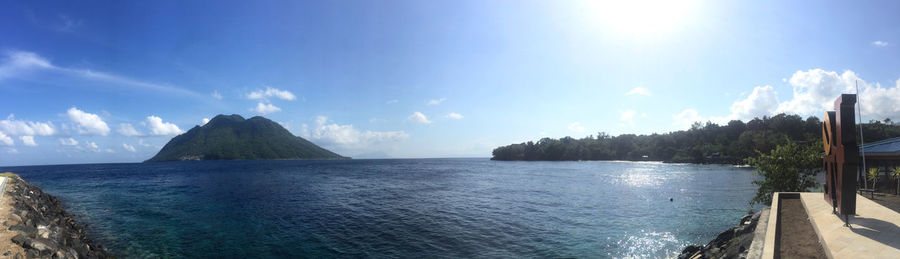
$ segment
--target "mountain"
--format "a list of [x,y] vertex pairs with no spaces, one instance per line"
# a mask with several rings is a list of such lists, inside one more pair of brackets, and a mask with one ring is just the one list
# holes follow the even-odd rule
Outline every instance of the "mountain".
[[316,145],[300,137],[295,136],[279,124],[275,122],[260,116],[245,119],[239,115],[234,114],[229,116],[219,114],[203,126],[196,126],[187,132],[173,138],[153,157],[144,162],[191,160],[256,160],[279,159],[348,159]]

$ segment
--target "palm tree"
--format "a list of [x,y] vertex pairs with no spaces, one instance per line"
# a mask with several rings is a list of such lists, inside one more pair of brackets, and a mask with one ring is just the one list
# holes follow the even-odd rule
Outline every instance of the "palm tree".
[[897,180],[897,186],[896,193],[894,194],[900,195],[900,166],[895,166],[897,167],[892,168],[891,172],[892,177]]
[[872,181],[873,182],[872,189],[874,194],[874,192],[876,183],[879,171],[878,168],[870,168],[869,170],[868,168],[867,179]]

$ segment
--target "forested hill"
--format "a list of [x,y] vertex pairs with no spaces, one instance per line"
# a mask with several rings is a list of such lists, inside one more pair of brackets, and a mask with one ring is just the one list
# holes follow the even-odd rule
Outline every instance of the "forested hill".
[[203,126],[196,126],[187,132],[173,138],[161,149],[157,155],[145,162],[191,160],[253,160],[276,159],[346,159],[341,156],[293,134],[274,121],[258,116],[248,119],[236,115],[218,115]]
[[[643,160],[690,163],[721,163],[744,164],[743,159],[756,155],[756,151],[767,153],[775,147],[790,141],[808,144],[821,143],[821,120],[816,117],[803,118],[796,115],[781,114],[771,117],[756,118],[745,123],[739,120],[731,120],[726,126],[709,122],[705,124],[695,123],[689,130],[672,132],[663,134],[641,135],[627,134],[612,136],[602,132],[580,139],[565,137],[560,139],[544,138],[536,142],[528,142],[499,147],[493,150],[492,160],[545,160],[549,161],[568,160],[626,160],[639,161]],[[863,133],[867,143],[900,136],[900,124],[895,125],[888,118],[883,121],[872,121],[863,124]]]

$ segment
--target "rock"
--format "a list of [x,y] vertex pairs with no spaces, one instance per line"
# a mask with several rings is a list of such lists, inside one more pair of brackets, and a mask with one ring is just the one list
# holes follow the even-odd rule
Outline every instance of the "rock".
[[3,252],[3,256],[9,256],[11,253],[11,251],[7,250],[9,251],[6,251],[4,254]]
[[12,256],[16,258],[110,258],[108,252],[100,245],[95,243],[84,235],[85,231],[65,212],[58,199],[41,191],[38,187],[19,179],[13,179],[9,186],[12,190],[7,192],[13,201],[13,208],[8,221],[3,223],[9,230],[19,232],[11,239],[14,243],[24,248],[24,252]]
[[751,214],[747,214],[749,215],[746,215],[741,218],[740,225],[744,225],[749,224],[751,219],[754,216]]
[[35,236],[37,232],[37,229],[31,226],[27,225],[19,224],[20,225],[16,225],[9,227],[9,230],[13,231],[17,231],[27,235],[30,236]]
[[22,234],[17,234],[17,235],[11,238],[11,240],[12,242],[21,246],[24,247],[27,241],[28,241],[28,237]]
[[722,232],[718,235],[706,245],[702,247],[694,245],[690,245],[683,249],[682,253],[678,257],[679,259],[690,258],[745,258],[747,253],[747,249],[752,243],[754,232],[761,213],[756,213],[743,216],[738,226],[730,228]]
[[37,228],[37,235],[41,237],[46,239],[49,238],[50,234],[50,230],[46,227],[48,226],[39,225]]
[[678,257],[678,259],[688,259],[701,250],[702,248],[701,246],[693,245],[689,245],[683,249],[681,253]]
[[51,241],[47,239],[40,238],[36,238],[31,240],[29,247],[25,247],[28,248],[32,248],[39,251],[41,255],[49,255],[53,253],[53,251],[57,250],[57,248],[55,244]]

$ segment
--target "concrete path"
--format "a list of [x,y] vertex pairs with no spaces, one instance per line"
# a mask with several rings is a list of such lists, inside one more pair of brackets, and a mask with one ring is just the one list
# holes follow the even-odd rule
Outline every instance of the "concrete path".
[[16,254],[24,255],[24,250],[21,246],[14,244],[10,239],[17,234],[17,232],[8,230],[9,225],[12,225],[18,223],[17,219],[10,218],[13,201],[11,196],[6,195],[6,189],[9,178],[7,177],[0,177],[0,223],[7,223],[5,224],[0,224],[0,259],[15,258]]
[[8,179],[8,177],[0,177],[0,199],[1,201],[4,193],[5,195],[5,186]]
[[851,227],[845,227],[842,219],[832,212],[832,208],[824,199],[822,193],[801,193],[801,198],[812,223],[829,258],[900,258],[900,213],[895,212],[860,195],[857,195],[857,215],[850,218]]

